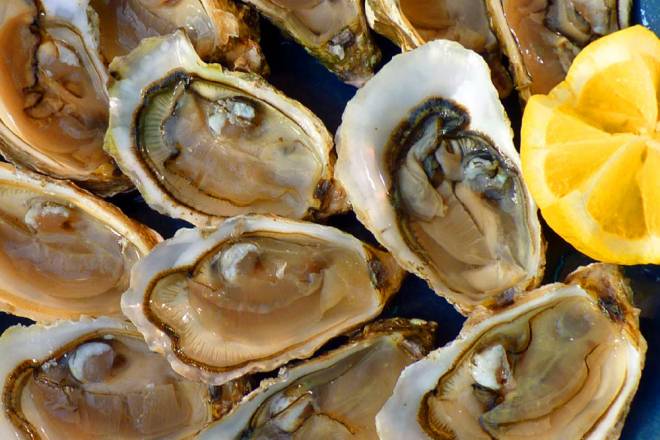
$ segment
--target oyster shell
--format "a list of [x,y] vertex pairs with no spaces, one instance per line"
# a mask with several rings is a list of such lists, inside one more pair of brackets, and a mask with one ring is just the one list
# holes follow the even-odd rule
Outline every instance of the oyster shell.
[[0,153],[10,161],[53,176],[75,180],[99,193],[111,194],[127,188],[130,182],[119,173],[110,157],[103,152],[102,145],[108,119],[108,98],[105,87],[107,73],[98,53],[98,48],[90,18],[77,2],[64,2],[56,0],[4,0],[0,8],[0,51],[4,54],[0,61],[0,83],[4,85],[0,91]]
[[373,75],[375,66],[380,60],[380,51],[372,40],[364,14],[363,2],[356,0],[245,0],[284,32],[293,38],[330,70],[339,76],[343,81],[356,86],[360,86]]
[[510,124],[489,77],[488,67],[480,56],[452,41],[435,40],[409,52],[396,56],[359,91],[346,107],[337,136],[338,160],[335,175],[344,188],[359,219],[393,255],[402,267],[426,279],[437,293],[445,297],[464,313],[481,304],[493,303],[535,284],[541,274],[544,261],[540,229],[536,208],[522,179],[519,157],[513,145]]
[[225,217],[248,213],[269,213],[295,218],[322,216],[343,208],[342,194],[332,183],[332,139],[320,120],[299,103],[287,98],[256,75],[222,70],[222,66],[202,63],[184,33],[180,31],[169,36],[147,39],[127,57],[116,59],[110,68],[116,80],[110,87],[111,99],[110,125],[104,146],[153,208],[170,216],[181,218],[199,226],[219,224]]
[[426,42],[438,39],[447,39],[459,42],[465,47],[479,53],[488,61],[491,71],[491,77],[498,90],[501,97],[508,96],[512,89],[512,79],[502,63],[500,47],[494,32],[491,28],[489,16],[484,0],[434,0],[427,2],[418,2],[406,0],[367,0],[365,6],[367,19],[371,28],[389,39],[406,51],[418,47]]
[[100,52],[109,63],[117,56],[125,55],[135,48],[143,38],[159,35],[167,35],[180,28],[184,28],[201,58],[221,63],[234,70],[250,71],[263,74],[268,70],[264,56],[259,45],[259,28],[258,15],[249,7],[232,0],[179,0],[173,1],[151,0],[79,0],[83,9],[89,4],[97,14],[99,33]]
[[120,296],[128,286],[130,270],[134,262],[147,253],[161,239],[157,233],[128,218],[117,208],[67,182],[52,179],[26,171],[20,171],[5,163],[0,163],[0,310],[39,320],[51,320],[59,318],[74,318],[82,315],[120,315]]
[[546,94],[563,79],[574,58],[581,49],[594,39],[628,26],[630,19],[631,0],[486,0],[493,24],[504,51],[509,59],[515,85],[522,99],[526,100],[533,94]]
[[613,439],[619,436],[631,401],[638,386],[645,357],[646,343],[639,330],[638,311],[630,303],[631,292],[617,267],[595,263],[570,274],[566,284],[552,284],[527,294],[514,304],[497,311],[480,309],[469,317],[457,339],[404,370],[391,397],[375,419],[381,440],[411,438],[500,439]]
[[61,321],[49,326],[12,327],[5,332],[0,340],[0,349],[3,355],[0,365],[0,376],[4,380],[0,420],[0,437],[4,439],[18,439],[29,438],[34,440],[100,438],[145,439],[183,439],[195,434],[209,422],[219,417],[226,406],[233,406],[240,383],[232,384],[231,388],[223,389],[189,381],[173,372],[163,357],[150,351],[139,334],[130,324],[104,317],[97,319],[84,318],[79,321]]
[[165,241],[137,264],[132,273],[130,287],[122,297],[122,310],[144,336],[151,349],[165,354],[175,371],[191,379],[220,384],[248,373],[272,370],[292,359],[309,357],[330,338],[354,328],[378,315],[391,295],[399,288],[403,273],[388,254],[372,248],[349,235],[331,227],[265,216],[239,216],[227,220],[215,231],[193,229],[181,230],[172,239]]
[[253,439],[344,439],[353,438],[378,440],[373,418],[390,394],[402,369],[424,356],[433,347],[436,324],[417,320],[409,321],[397,318],[366,326],[364,330],[341,347],[311,360],[282,370],[276,379],[265,381],[259,388],[245,398],[229,415],[211,425],[200,434],[200,439],[246,440]]

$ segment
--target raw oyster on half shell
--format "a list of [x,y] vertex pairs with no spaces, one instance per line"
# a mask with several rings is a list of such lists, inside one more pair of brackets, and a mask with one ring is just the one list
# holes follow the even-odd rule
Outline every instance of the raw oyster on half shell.
[[52,176],[74,180],[98,193],[111,194],[125,189],[131,184],[117,169],[111,158],[102,149],[108,118],[107,71],[99,55],[97,37],[93,29],[94,23],[77,1],[45,0],[3,0],[0,6],[0,101],[0,153],[12,162]]
[[501,97],[507,96],[512,91],[512,80],[507,70],[502,63],[501,52],[497,38],[491,27],[490,20],[484,0],[434,0],[422,2],[411,0],[367,0],[365,7],[369,25],[377,32],[385,36],[406,51],[418,47],[426,42],[438,39],[447,39],[459,42],[465,47],[481,54],[487,61],[491,70],[491,77]]
[[405,369],[398,381],[393,394],[375,419],[381,440],[417,439],[500,440],[615,439],[619,437],[630,404],[638,386],[645,358],[646,343],[640,332],[638,318],[639,310],[632,306],[630,289],[616,266],[594,264],[579,269],[567,277],[567,284],[555,283],[525,294],[513,304],[496,311],[479,308],[469,317],[456,340]]
[[83,9],[89,5],[97,15],[100,51],[108,64],[116,57],[125,55],[135,48],[143,38],[169,34],[180,28],[186,31],[200,57],[206,60],[219,62],[233,70],[249,71],[262,74],[268,70],[264,56],[259,45],[259,27],[258,16],[253,9],[233,0],[77,0]]
[[628,26],[630,20],[631,0],[485,0],[495,29],[503,49],[507,57],[514,77],[515,86],[524,101],[534,94],[546,94],[556,85],[563,80],[574,58],[581,49],[595,39]]
[[54,320],[60,318],[76,318],[81,315],[121,315],[120,296],[128,287],[130,271],[134,263],[148,252],[161,239],[157,233],[125,216],[118,208],[78,188],[74,184],[45,177],[34,173],[18,170],[8,164],[0,163],[0,310],[39,320]]
[[227,220],[216,230],[182,229],[171,239],[165,241],[137,264],[132,272],[130,288],[122,297],[122,310],[144,336],[151,349],[165,354],[175,371],[191,379],[220,384],[249,373],[273,370],[291,360],[309,357],[332,337],[353,329],[376,317],[392,294],[398,290],[403,274],[389,254],[366,245],[352,236],[331,227],[267,216],[239,216]]
[[170,216],[184,219],[198,226],[216,225],[229,216],[251,213],[274,214],[292,218],[317,218],[344,208],[343,193],[333,183],[332,139],[320,120],[306,108],[276,90],[255,74],[225,71],[220,65],[204,63],[198,56],[186,35],[180,31],[169,36],[146,39],[128,56],[115,59],[111,67],[114,80],[110,88],[111,100],[110,125],[104,146],[140,191],[151,207]]
[[141,336],[130,324],[108,318],[91,319],[84,318],[79,321],[63,321],[47,326],[34,325],[29,327],[16,326],[7,330],[0,339],[0,376],[3,380],[3,389],[0,420],[0,437],[5,440],[16,439],[44,440],[105,438],[124,439],[188,439],[232,407],[248,388],[244,389],[245,381],[234,383],[227,387],[210,387],[204,384],[190,381],[176,374],[162,356],[149,350]]
[[336,74],[344,81],[359,87],[373,75],[374,69],[381,57],[379,49],[372,40],[364,14],[363,2],[358,0],[246,0],[284,32],[293,38],[330,70]]
[[436,325],[425,321],[395,318],[371,324],[355,335],[345,345],[306,362],[282,369],[277,378],[263,382],[260,388],[250,394],[227,416],[211,425],[201,433],[200,439],[246,440],[267,439],[326,439],[341,440],[345,439],[378,440],[374,419],[376,414],[390,395],[400,373],[406,366],[420,359],[433,347]]
[[490,78],[489,70],[482,57],[452,41],[435,40],[409,52],[396,56],[361,89],[347,105],[337,136],[338,159],[335,175],[344,188],[359,219],[392,254],[402,267],[426,279],[437,293],[445,297],[464,314],[479,304],[496,304],[536,284],[542,271],[544,256],[537,210],[522,179],[519,157],[513,145],[510,123]]

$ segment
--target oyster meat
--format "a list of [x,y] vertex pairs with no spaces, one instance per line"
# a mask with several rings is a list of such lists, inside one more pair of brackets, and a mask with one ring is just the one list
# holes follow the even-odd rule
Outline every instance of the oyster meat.
[[348,439],[377,440],[374,417],[390,394],[401,371],[408,365],[424,356],[433,346],[436,324],[417,320],[409,321],[397,318],[378,322],[367,326],[364,330],[339,348],[304,363],[282,370],[276,379],[265,381],[260,388],[251,393],[227,416],[211,425],[200,434],[200,439],[246,440],[267,439],[329,439],[338,440]]
[[629,25],[632,0],[486,0],[492,22],[505,53],[509,59],[516,87],[522,99],[526,100],[533,94],[546,94],[563,79],[574,58],[581,49],[594,39],[623,28]]
[[603,264],[595,264],[579,269],[568,277],[567,284],[552,284],[526,294],[513,304],[496,311],[481,308],[469,317],[456,340],[405,369],[398,381],[393,394],[375,419],[381,440],[415,439],[566,439],[614,439],[619,437],[629,406],[638,386],[645,357],[646,343],[639,330],[638,311],[631,304],[631,292],[617,267]]
[[126,57],[116,59],[110,67],[115,80],[110,88],[111,100],[110,125],[104,146],[132,180],[150,206],[168,215],[184,219],[198,226],[218,224],[226,217],[249,213],[270,213],[293,218],[302,218],[322,216],[343,208],[343,194],[333,183],[332,139],[320,120],[302,105],[278,92],[257,75],[223,70],[221,65],[202,63],[185,34],[180,31],[169,36],[147,39]]
[[0,365],[0,376],[3,380],[3,389],[0,420],[0,437],[6,440],[17,439],[43,440],[105,438],[138,439],[184,439],[196,434],[208,423],[218,418],[226,406],[233,406],[241,383],[236,383],[225,389],[192,382],[176,374],[163,357],[150,351],[137,331],[127,323],[107,318],[92,319],[84,318],[79,321],[62,321],[49,326],[34,325],[29,327],[16,326],[6,331],[0,339],[0,349],[3,355]]
[[134,263],[149,251],[160,239],[157,233],[128,218],[117,208],[65,181],[60,181],[25,171],[20,171],[5,163],[0,163],[0,310],[39,320],[53,320],[59,318],[74,318],[80,315],[120,315],[120,295],[128,288],[130,271]]
[[79,7],[78,1],[63,2],[58,0],[3,0],[0,11],[0,82],[3,86],[0,91],[0,153],[10,161],[56,177],[72,179],[100,193],[109,194],[128,188],[129,183],[117,170],[111,158],[103,152],[102,146],[108,118],[108,98],[105,87],[107,73],[98,53],[98,47],[92,31],[92,24],[86,10]]
[[491,28],[489,16],[484,0],[433,0],[420,2],[412,0],[367,0],[365,7],[369,25],[377,32],[385,36],[406,51],[418,47],[426,42],[438,39],[447,39],[459,42],[465,47],[479,53],[487,60],[491,70],[491,77],[498,90],[501,97],[507,96],[512,91],[512,79],[501,61],[501,52],[497,38]]
[[175,371],[191,379],[220,384],[248,373],[273,370],[292,359],[309,357],[330,338],[356,327],[378,315],[391,295],[399,288],[403,273],[388,254],[370,247],[351,236],[331,227],[273,217],[257,216],[239,216],[226,221],[216,230],[184,229],[157,247],[136,265],[132,273],[130,287],[122,297],[122,310],[144,336],[151,349],[165,353]]
[[201,58],[219,62],[234,70],[250,71],[258,73],[267,72],[267,65],[259,44],[259,30],[258,15],[249,7],[232,0],[105,0],[78,0],[84,9],[87,2],[97,14],[100,40],[100,50],[106,61],[110,62],[117,56],[125,55],[138,46],[139,42],[146,37],[169,34],[182,27],[188,34]]
[[542,272],[544,258],[537,210],[522,179],[519,157],[513,145],[511,126],[490,79],[488,67],[480,56],[452,41],[435,40],[409,52],[396,56],[359,91],[346,107],[337,136],[338,160],[335,174],[343,186],[359,219],[393,255],[404,268],[426,279],[437,293],[444,296],[464,314],[479,304],[496,303],[535,284]]
[[284,32],[293,38],[330,70],[336,74],[344,81],[359,87],[373,75],[374,68],[380,60],[380,52],[372,39],[364,14],[363,2],[358,0],[246,0]]

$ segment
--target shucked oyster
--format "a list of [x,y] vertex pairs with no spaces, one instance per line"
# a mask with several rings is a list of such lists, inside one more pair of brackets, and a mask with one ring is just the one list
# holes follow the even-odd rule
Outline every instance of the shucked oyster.
[[119,315],[120,296],[128,286],[130,270],[135,262],[152,248],[160,239],[157,233],[129,219],[117,208],[66,182],[27,172],[18,171],[8,164],[0,164],[0,309],[38,320],[49,320],[87,315]]
[[263,71],[265,64],[251,26],[243,22],[247,11],[228,0],[181,0],[164,2],[148,0],[2,0],[0,7],[0,82],[4,86],[0,92],[0,153],[11,161],[57,177],[72,179],[103,195],[113,194],[129,187],[131,182],[119,173],[113,161],[102,149],[108,118],[107,71],[103,58],[109,61],[116,55],[130,50],[143,37],[170,32],[181,26],[187,30],[204,56],[220,60],[235,68]]
[[127,188],[129,182],[120,175],[110,157],[103,152],[102,145],[108,119],[108,99],[105,86],[107,75],[100,57],[90,18],[77,1],[64,2],[56,0],[3,0],[0,6],[0,95],[0,153],[11,161],[54,176],[73,179],[98,192],[111,193]]
[[219,223],[225,217],[247,213],[269,213],[295,218],[323,215],[338,209],[342,199],[332,182],[331,137],[319,119],[299,103],[287,98],[256,75],[222,70],[222,66],[202,63],[184,32],[178,32],[169,36],[144,40],[138,48],[126,57],[116,59],[110,68],[116,80],[110,87],[111,99],[110,125],[104,146],[140,191],[149,205],[166,214],[187,220],[199,226]]
[[535,207],[522,180],[518,155],[513,146],[510,124],[489,77],[488,67],[480,56],[452,41],[436,40],[396,57],[368,82],[347,105],[337,137],[338,158],[336,175],[344,187],[358,217],[404,268],[426,279],[437,293],[444,296],[462,312],[468,311],[478,304],[496,302],[504,292],[508,296],[535,283],[542,268],[543,257],[539,223]]
[[484,0],[436,0],[421,2],[406,0],[367,0],[365,5],[367,18],[371,27],[391,40],[405,51],[418,47],[426,42],[438,39],[449,39],[459,42],[465,47],[481,54],[488,61],[491,71],[491,77],[501,96],[507,96],[512,90],[512,80],[502,63],[500,49],[497,38],[491,28],[489,16]]
[[546,94],[556,85],[563,80],[568,69],[577,53],[590,42],[597,38],[628,26],[630,17],[631,0],[486,0],[487,5],[498,37],[509,60],[515,82],[515,86],[525,101],[533,94]]
[[518,439],[615,439],[619,437],[631,401],[638,386],[646,352],[646,343],[639,330],[638,311],[630,303],[631,292],[615,266],[595,264],[575,271],[567,280],[568,284],[552,284],[527,294],[514,304],[494,312],[482,308],[469,317],[457,339],[404,370],[392,395],[375,420],[381,440],[418,439]]
[[117,56],[125,55],[136,47],[143,38],[169,34],[180,28],[185,29],[201,58],[220,62],[232,69],[262,73],[268,68],[258,43],[259,37],[258,15],[250,7],[228,0],[78,0],[84,10],[88,2],[98,16],[100,50],[106,61],[110,62]]
[[377,440],[374,417],[389,396],[402,369],[424,356],[433,347],[435,324],[416,320],[393,319],[379,322],[368,326],[344,346],[302,364],[281,371],[279,377],[264,383],[260,388],[249,395],[227,416],[201,432],[200,439],[246,440],[267,439],[328,439],[339,440],[346,439]]
[[141,332],[152,349],[164,353],[176,371],[191,379],[220,384],[247,373],[272,370],[292,359],[309,357],[330,338],[356,327],[378,315],[388,299],[399,287],[403,273],[388,254],[372,248],[353,237],[336,229],[315,224],[262,216],[241,216],[227,220],[215,231],[181,230],[171,239],[158,246],[134,267],[129,290],[122,296],[122,310]]
[[186,439],[200,430],[209,422],[219,417],[227,406],[233,406],[237,396],[230,391],[239,389],[242,383],[236,383],[225,389],[189,381],[173,372],[163,357],[149,350],[140,335],[129,324],[107,318],[93,320],[85,318],[78,322],[62,321],[47,327],[36,325],[27,328],[19,326],[7,330],[0,340],[0,350],[3,354],[0,364],[0,377],[4,380],[0,420],[0,437],[5,440],[14,439],[46,440],[103,438],[140,439]]
[[246,0],[282,30],[293,38],[330,70],[337,74],[344,81],[357,86],[361,85],[373,75],[373,70],[380,59],[380,52],[371,37],[364,15],[363,2],[358,0]]

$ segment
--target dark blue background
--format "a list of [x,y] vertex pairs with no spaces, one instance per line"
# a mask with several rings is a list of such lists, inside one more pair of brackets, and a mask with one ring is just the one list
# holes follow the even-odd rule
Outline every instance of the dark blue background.
[[[342,83],[321,66],[296,44],[282,37],[278,31],[265,22],[263,26],[262,44],[271,68],[270,82],[291,97],[300,101],[318,115],[325,123],[330,132],[334,133],[340,122],[345,103],[355,94],[355,89]],[[648,343],[648,350],[645,371],[622,435],[623,439],[647,440],[660,439],[660,308],[660,266],[636,266],[625,269],[631,279],[636,293],[635,302],[642,310],[641,323],[642,331]],[[415,317],[438,322],[440,326],[438,334],[440,343],[444,344],[456,337],[464,319],[441,298],[434,294],[422,280],[409,274],[402,289],[383,314],[386,316]],[[545,236],[549,242],[545,282],[560,280],[575,267],[591,261],[579,253],[544,226]],[[158,231],[167,239],[180,227],[188,225],[184,222],[171,219],[154,212],[147,207],[137,192],[117,196],[113,199],[128,215],[147,224]],[[634,6],[636,21],[660,32],[660,0],[639,0]],[[331,219],[330,224],[346,230],[367,241],[373,241],[373,237],[357,222],[351,213]],[[520,112],[517,100],[514,96],[505,103],[516,132],[520,122]],[[397,48],[382,38],[377,38],[386,60],[398,52]],[[26,323],[30,321],[0,313],[0,330],[18,322]]]

